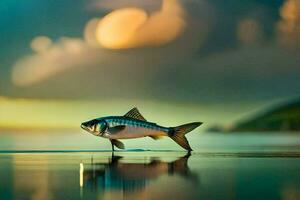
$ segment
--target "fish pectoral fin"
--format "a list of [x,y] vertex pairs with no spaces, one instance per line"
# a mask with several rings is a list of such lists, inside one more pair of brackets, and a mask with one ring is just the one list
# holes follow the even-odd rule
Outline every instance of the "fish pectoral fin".
[[162,139],[163,136],[148,136],[155,140]]
[[124,115],[124,116],[136,119],[143,121],[147,121],[141,114],[137,108],[135,107],[133,108]]
[[120,125],[118,126],[110,127],[108,128],[108,132],[110,132],[112,134],[119,132],[125,129],[127,127],[124,125]]
[[120,141],[116,139],[112,139],[110,140],[113,145],[120,149],[125,149],[125,148],[124,144]]

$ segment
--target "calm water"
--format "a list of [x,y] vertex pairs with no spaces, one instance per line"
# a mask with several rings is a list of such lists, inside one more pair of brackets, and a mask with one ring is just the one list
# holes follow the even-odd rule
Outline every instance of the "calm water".
[[8,133],[2,135],[0,155],[0,199],[288,199],[300,199],[300,136],[288,134],[282,135],[227,135],[192,134],[189,138],[195,151],[190,155],[183,151],[167,139],[156,143],[151,140],[142,139],[134,141],[125,141],[127,151],[116,151],[113,156],[109,149],[110,145],[101,140],[96,140],[85,135],[73,133],[70,141],[70,134],[46,134],[42,135],[26,134],[14,134]]

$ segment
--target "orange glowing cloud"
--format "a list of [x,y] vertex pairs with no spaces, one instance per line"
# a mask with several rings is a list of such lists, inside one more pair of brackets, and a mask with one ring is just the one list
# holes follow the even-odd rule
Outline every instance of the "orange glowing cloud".
[[21,58],[12,66],[12,81],[15,85],[23,87],[33,85],[47,79],[68,69],[89,64],[97,61],[103,58],[103,51],[100,47],[111,49],[123,49],[150,46],[159,46],[170,42],[174,40],[181,34],[185,27],[184,12],[181,6],[176,0],[164,0],[160,10],[149,15],[143,9],[135,8],[126,8],[118,9],[108,14],[102,18],[93,18],[87,23],[83,33],[83,39],[79,38],[73,38],[63,37],[57,41],[53,41],[49,38],[45,36],[40,36],[36,37],[31,41],[30,46],[33,50],[33,54]]
[[96,29],[99,22],[100,18],[91,18],[93,19],[89,20],[85,27],[84,32],[84,39],[88,46],[96,48],[100,47],[100,44],[98,42],[96,38]]
[[161,10],[148,15],[143,9],[135,8],[124,8],[115,10],[102,18],[99,22],[96,28],[96,38],[100,45],[106,48],[113,49],[123,49],[147,46],[157,46],[169,43],[174,40],[183,32],[185,25],[184,12],[179,3],[175,0],[164,0]]
[[278,24],[278,39],[280,44],[286,47],[292,48],[296,48],[300,46],[300,1],[298,0],[286,0],[282,7],[281,6],[280,13],[281,19]]

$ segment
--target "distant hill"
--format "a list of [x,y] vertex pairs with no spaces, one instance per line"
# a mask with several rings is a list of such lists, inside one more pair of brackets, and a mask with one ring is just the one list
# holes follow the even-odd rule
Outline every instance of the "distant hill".
[[285,104],[274,106],[272,108],[265,111],[261,112],[255,116],[246,120],[242,120],[233,125],[229,127],[215,126],[210,128],[208,131],[215,132],[230,132],[263,131],[300,131],[300,99]]

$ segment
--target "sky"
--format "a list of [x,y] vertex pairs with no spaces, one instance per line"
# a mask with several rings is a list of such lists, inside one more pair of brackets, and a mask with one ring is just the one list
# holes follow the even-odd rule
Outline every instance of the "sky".
[[204,105],[214,102],[218,104],[231,104],[245,102],[266,102],[297,97],[300,93],[299,78],[300,74],[300,3],[296,0],[250,0],[240,1],[230,0],[226,1],[216,0],[155,0],[151,1],[141,0],[75,0],[49,1],[29,0],[25,1],[15,0],[1,0],[0,5],[0,97],[12,99],[36,99],[98,101],[123,100],[164,102],[185,104]]

